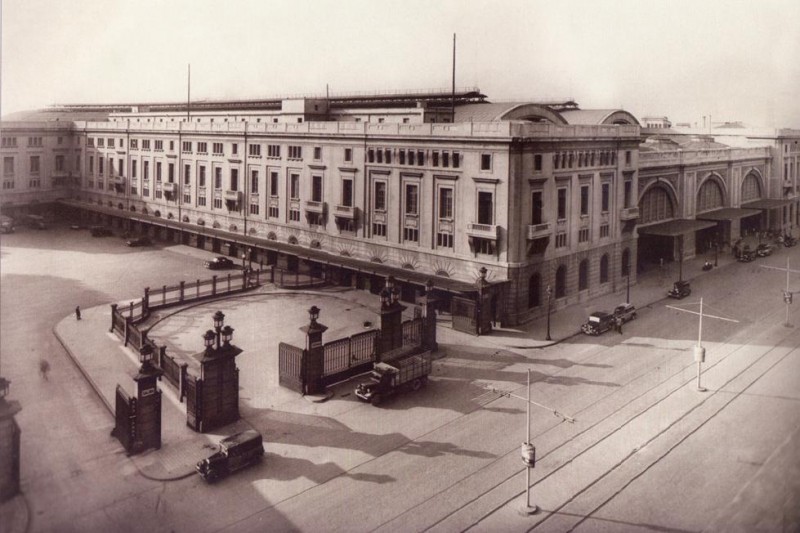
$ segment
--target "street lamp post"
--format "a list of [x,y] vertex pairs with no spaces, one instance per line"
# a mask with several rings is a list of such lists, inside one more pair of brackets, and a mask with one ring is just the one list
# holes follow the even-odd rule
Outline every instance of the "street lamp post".
[[630,303],[630,267],[628,267],[627,277],[626,288],[626,303]]
[[684,251],[684,239],[683,235],[680,236],[679,247],[679,281],[682,281],[682,271]]
[[547,323],[546,340],[551,341],[550,325],[551,307],[551,302],[552,290],[550,285],[548,284],[546,289],[547,299]]
[[531,406],[531,399],[530,368],[527,371],[527,402],[526,425],[526,439],[522,445],[521,451],[523,463],[526,465],[526,504],[521,510],[522,514],[527,515],[536,514],[539,510],[538,506],[531,503],[530,486],[531,469],[535,467],[535,448],[531,443],[531,420],[530,416]]

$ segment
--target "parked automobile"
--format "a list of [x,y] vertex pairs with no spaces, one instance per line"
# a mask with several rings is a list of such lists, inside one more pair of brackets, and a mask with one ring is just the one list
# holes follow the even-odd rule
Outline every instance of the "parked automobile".
[[43,230],[43,229],[47,229],[47,225],[46,221],[44,217],[40,215],[34,215],[30,214],[25,216],[23,220],[26,225],[32,228]]
[[667,295],[672,298],[681,299],[691,294],[690,282],[685,280],[679,281],[674,281],[673,288],[668,291]]
[[219,256],[205,262],[205,267],[213,270],[233,268],[234,264],[232,260],[223,256]]
[[12,218],[4,215],[0,215],[0,233],[14,233],[14,222]]
[[131,247],[148,246],[153,244],[149,237],[145,236],[144,236],[134,238],[126,240],[126,244],[127,246]]
[[738,258],[738,262],[750,262],[756,259],[757,255],[755,250],[747,249],[743,249]]
[[760,257],[765,257],[770,255],[773,253],[773,249],[772,245],[766,243],[762,243],[757,246],[756,251],[756,255]]
[[586,323],[581,326],[581,329],[584,334],[597,336],[611,329],[614,325],[616,317],[613,314],[605,312],[592,312],[590,315]]
[[105,226],[90,226],[90,232],[93,237],[104,237],[114,235],[111,229]]
[[421,354],[413,355],[395,361],[375,363],[374,368],[370,375],[370,382],[358,384],[355,392],[357,397],[374,405],[378,405],[387,397],[407,388],[416,391],[425,385],[432,368],[430,351]]
[[616,318],[622,319],[623,324],[638,317],[636,309],[634,305],[630,303],[622,303],[615,308],[612,314]]
[[254,430],[246,430],[221,440],[219,444],[219,451],[197,463],[196,469],[203,479],[211,483],[234,472],[262,461],[264,451],[262,435]]
[[788,234],[786,234],[783,239],[783,243],[785,247],[791,247],[795,246],[797,242],[795,238],[792,236]]

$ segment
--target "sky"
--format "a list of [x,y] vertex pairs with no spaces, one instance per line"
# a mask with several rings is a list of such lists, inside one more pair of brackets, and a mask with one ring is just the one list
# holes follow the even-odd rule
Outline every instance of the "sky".
[[2,0],[2,55],[0,59],[0,111],[4,114],[56,104],[186,101],[187,65],[191,64],[191,99],[263,98],[290,95],[330,94],[451,88],[453,34],[457,35],[456,87],[477,87],[493,101],[533,101],[575,99],[583,109],[623,108],[637,116],[666,116],[674,122],[739,121],[756,126],[800,128],[800,0],[69,0]]

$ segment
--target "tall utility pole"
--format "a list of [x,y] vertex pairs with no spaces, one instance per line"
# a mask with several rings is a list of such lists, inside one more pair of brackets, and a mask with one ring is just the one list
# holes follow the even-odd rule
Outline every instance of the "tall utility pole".
[[[668,305],[666,307],[679,311],[697,315],[699,315],[698,336],[697,345],[693,349],[695,361],[697,362],[697,388],[698,392],[705,392],[708,390],[701,386],[701,368],[702,364],[705,360],[705,349],[702,345],[702,335],[703,317],[712,318],[730,322],[738,323],[738,320],[705,314],[703,312],[703,300],[701,297],[699,304],[699,312]],[[695,304],[687,304],[691,305]]]
[[793,293],[790,289],[789,285],[790,281],[790,273],[800,273],[800,271],[790,269],[790,260],[787,255],[786,268],[782,268],[764,265],[761,265],[762,268],[777,270],[786,272],[786,285],[783,297],[786,305],[785,321],[784,326],[787,327],[793,327],[789,320],[790,310],[790,306],[792,302],[792,297]]

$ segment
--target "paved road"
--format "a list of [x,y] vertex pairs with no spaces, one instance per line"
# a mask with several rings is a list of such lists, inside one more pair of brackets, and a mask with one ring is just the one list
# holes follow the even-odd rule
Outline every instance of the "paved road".
[[[12,396],[24,405],[18,419],[23,429],[23,482],[37,531],[175,530],[210,531],[337,531],[482,530],[598,531],[797,530],[798,464],[800,328],[783,328],[783,307],[778,304],[784,276],[758,268],[760,264],[784,265],[787,252],[800,258],[800,249],[785,250],[759,263],[729,265],[694,282],[694,296],[704,296],[708,311],[741,319],[739,324],[708,320],[702,337],[709,354],[702,381],[710,392],[695,392],[695,369],[689,349],[697,340],[696,318],[665,308],[662,301],[642,310],[621,336],[613,332],[597,338],[580,336],[544,350],[491,348],[449,334],[429,388],[377,408],[354,401],[349,386],[338,387],[334,399],[297,414],[279,409],[253,409],[245,415],[269,430],[268,455],[264,465],[209,488],[195,477],[171,484],[143,480],[108,433],[113,423],[49,333],[54,323],[70,313],[77,301],[84,307],[128,298],[143,286],[175,282],[175,271],[187,278],[202,276],[200,258],[163,251],[129,250],[117,240],[93,240],[85,233],[57,230],[2,237],[2,373],[12,379]],[[534,400],[577,417],[570,425],[545,410],[533,410],[532,426],[539,462],[533,473],[533,499],[544,511],[533,517],[520,517],[524,481],[518,452],[525,430],[525,405],[519,399],[485,391],[488,386],[524,396],[527,369],[532,369]],[[49,380],[37,374],[41,356],[52,361]]]

